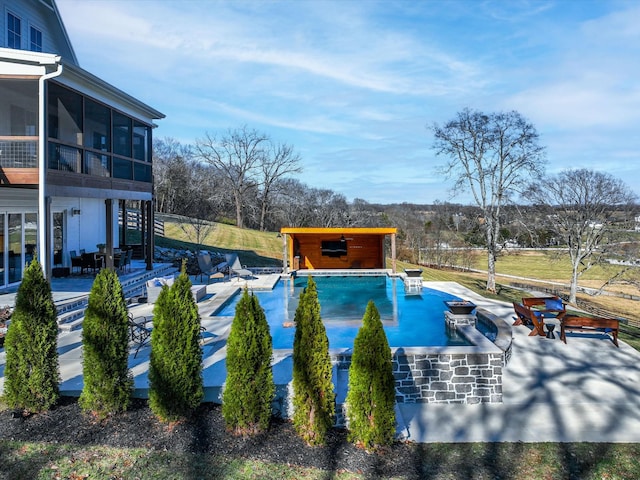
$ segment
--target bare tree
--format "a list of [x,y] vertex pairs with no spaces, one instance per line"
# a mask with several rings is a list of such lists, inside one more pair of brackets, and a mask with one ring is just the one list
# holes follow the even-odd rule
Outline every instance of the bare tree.
[[457,114],[456,118],[441,126],[434,124],[432,130],[435,137],[434,147],[436,154],[446,156],[449,160],[442,170],[447,177],[455,179],[454,191],[464,190],[471,193],[483,216],[482,222],[488,256],[488,267],[487,290],[495,292],[495,264],[499,251],[500,221],[501,209],[520,188],[533,176],[539,176],[544,166],[544,148],[538,144],[538,135],[534,126],[528,122],[517,112],[485,114],[481,112],[465,109]]
[[216,168],[227,180],[234,198],[236,214],[236,226],[244,228],[243,203],[248,191],[258,187],[257,175],[268,154],[269,138],[264,134],[250,130],[246,126],[234,130],[229,130],[226,135],[217,138],[207,133],[204,139],[197,140],[195,149],[199,157]]
[[544,189],[536,188],[529,188],[529,200],[548,209],[547,219],[553,226],[556,232],[564,241],[568,247],[572,267],[569,302],[575,304],[579,278],[592,267],[606,260],[617,237],[629,225],[624,225],[630,217],[626,214],[632,210],[635,196],[623,182],[604,172],[598,172],[586,169],[566,170],[556,176],[545,179]]
[[265,231],[265,218],[267,214],[277,187],[283,183],[279,182],[288,175],[303,171],[299,165],[300,159],[299,155],[294,152],[293,147],[286,144],[278,144],[276,145],[271,145],[270,153],[260,165],[261,177],[259,198],[260,206],[260,214],[259,227],[261,231]]
[[335,227],[342,226],[348,223],[348,205],[345,196],[337,193],[329,189],[310,189],[308,197],[308,205],[312,207],[312,222],[314,226],[327,227]]
[[174,208],[183,203],[180,197],[190,182],[192,154],[190,145],[184,145],[172,138],[154,139],[153,151],[154,173],[154,186],[157,208],[159,212],[168,213],[175,213]]
[[180,224],[180,227],[183,232],[196,243],[198,249],[200,250],[206,238],[215,228],[215,224],[202,218],[194,216],[185,217],[186,222]]

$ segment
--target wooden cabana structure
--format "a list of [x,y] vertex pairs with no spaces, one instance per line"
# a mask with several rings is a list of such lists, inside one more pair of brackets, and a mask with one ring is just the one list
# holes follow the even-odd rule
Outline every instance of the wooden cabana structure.
[[306,269],[385,269],[385,239],[386,235],[391,235],[391,244],[392,272],[396,272],[396,238],[397,228],[309,228],[283,227],[280,232],[283,239],[283,266],[285,272]]

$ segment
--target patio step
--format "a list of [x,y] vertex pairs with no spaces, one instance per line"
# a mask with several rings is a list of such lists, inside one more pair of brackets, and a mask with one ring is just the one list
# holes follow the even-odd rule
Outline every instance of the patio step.
[[[60,302],[56,304],[58,315],[58,327],[59,331],[64,332],[72,331],[81,327],[88,302],[89,295],[87,294],[68,301]],[[176,268],[168,264],[137,275],[121,279],[124,295],[128,303],[134,298],[139,296],[144,295],[146,281],[160,276],[164,276],[176,271]]]

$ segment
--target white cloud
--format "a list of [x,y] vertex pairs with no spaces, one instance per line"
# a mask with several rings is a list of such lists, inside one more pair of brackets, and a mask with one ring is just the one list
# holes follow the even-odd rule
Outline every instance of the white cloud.
[[273,135],[277,140],[293,144],[303,155],[305,181],[314,186],[336,189],[350,198],[386,197],[390,201],[446,199],[444,180],[433,172],[433,166],[442,163],[429,148],[433,138],[424,126],[449,120],[465,106],[490,111],[516,109],[535,124],[549,150],[550,169],[588,165],[598,169],[605,159],[611,169],[630,178],[640,178],[629,171],[640,160],[637,127],[640,120],[640,8],[634,2],[487,2],[463,1],[449,2],[237,1],[184,1],[56,0],[82,66],[168,115],[154,134],[194,140],[206,133],[246,124]]

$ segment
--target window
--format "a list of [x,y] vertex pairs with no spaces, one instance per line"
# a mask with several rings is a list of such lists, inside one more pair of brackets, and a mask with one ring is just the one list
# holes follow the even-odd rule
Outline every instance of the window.
[[93,149],[103,152],[109,152],[111,148],[110,143],[110,129],[111,121],[110,108],[86,98],[85,103],[85,113],[84,146]]
[[92,152],[85,152],[85,162],[83,172],[84,173],[96,176],[106,177],[110,177],[110,157],[106,155],[97,154]]
[[148,154],[148,140],[150,131],[149,127],[137,122],[134,122],[133,137],[133,148],[134,158],[137,160],[146,161],[150,161]]
[[21,22],[20,18],[16,16],[11,13],[7,13],[7,44],[8,48],[19,49],[21,48]]
[[30,29],[30,50],[36,52],[42,52],[42,32],[36,28],[32,26]]
[[37,113],[38,109],[38,80],[8,79],[0,79],[0,97],[3,101],[3,109],[0,113],[0,136],[34,136],[38,135]]
[[133,175],[132,172],[132,161],[118,158],[113,158],[113,177],[115,178],[126,179],[131,180]]
[[76,145],[82,145],[82,98],[81,96],[54,83],[48,84],[49,95],[48,102],[49,136],[67,144]]
[[131,118],[117,112],[113,112],[113,152],[119,155],[130,157],[132,156],[132,122]]

